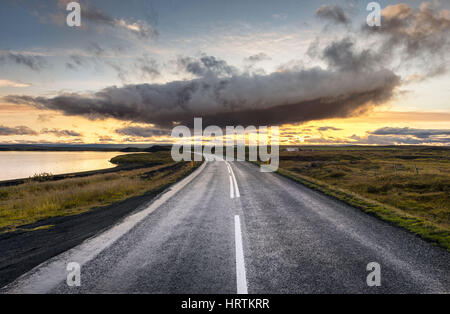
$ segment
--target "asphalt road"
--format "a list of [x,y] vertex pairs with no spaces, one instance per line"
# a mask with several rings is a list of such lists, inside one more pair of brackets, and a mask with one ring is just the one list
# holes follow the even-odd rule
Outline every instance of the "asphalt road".
[[[152,205],[103,233],[37,267],[5,288],[3,292],[16,293],[27,292],[42,293],[287,293],[450,293],[450,253],[432,245],[407,232],[275,174],[259,172],[259,167],[245,162],[209,161],[189,177],[156,200]],[[69,287],[66,282],[67,273],[66,266],[70,261],[81,264],[81,287]],[[366,267],[371,261],[381,265],[381,286],[367,286],[366,279],[368,273]]]

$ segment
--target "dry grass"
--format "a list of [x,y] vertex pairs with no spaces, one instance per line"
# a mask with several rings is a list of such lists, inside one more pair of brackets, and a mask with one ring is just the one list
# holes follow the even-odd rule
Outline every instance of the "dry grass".
[[192,170],[188,164],[184,164],[174,170],[168,169],[162,170],[149,176],[148,173],[166,166],[162,165],[134,170],[122,171],[106,174],[100,174],[79,178],[72,178],[56,181],[49,181],[41,182],[33,180],[21,185],[9,187],[0,187],[0,231],[11,231],[22,225],[32,223],[39,220],[51,217],[78,214],[97,206],[106,205],[151,191],[160,189],[178,180],[188,174]]
[[291,153],[282,153],[280,167],[287,170],[301,174],[356,193],[360,195],[398,208],[413,215],[418,216],[450,228],[450,150],[404,149],[391,148],[383,150],[365,150],[345,151],[341,149],[334,151],[329,150],[305,151]]
[[401,226],[423,237],[437,242],[450,250],[450,149],[433,149],[424,147],[406,148],[385,147],[369,148],[339,148],[333,149],[329,148],[314,148],[297,152],[282,152],[280,156],[280,168],[282,174],[295,178],[304,183],[325,193],[339,198],[389,221]]

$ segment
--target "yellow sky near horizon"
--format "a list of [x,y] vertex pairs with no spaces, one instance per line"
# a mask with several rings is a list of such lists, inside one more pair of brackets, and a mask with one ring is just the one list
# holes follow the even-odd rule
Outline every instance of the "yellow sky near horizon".
[[[149,125],[120,121],[115,119],[91,120],[76,116],[66,116],[54,111],[38,109],[24,105],[0,104],[1,126],[13,128],[19,126],[25,126],[40,134],[43,129],[71,130],[78,132],[82,136],[58,136],[53,133],[49,133],[34,135],[0,135],[0,143],[62,143],[85,144],[113,143],[128,144],[167,142],[172,142],[171,136],[158,136],[148,137],[128,136],[116,133],[116,129],[131,126],[144,127]],[[350,136],[366,137],[368,133],[384,127],[400,128],[435,129],[449,129],[450,123],[450,112],[414,112],[396,111],[383,107],[359,116],[344,118],[339,118],[311,121],[305,123],[284,125],[280,127],[280,144],[332,144],[333,140],[336,144],[351,143]]]

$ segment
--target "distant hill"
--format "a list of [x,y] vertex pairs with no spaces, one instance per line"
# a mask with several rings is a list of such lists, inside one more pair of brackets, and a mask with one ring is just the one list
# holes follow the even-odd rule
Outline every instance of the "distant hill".
[[152,145],[152,146],[144,148],[132,147],[127,147],[123,149],[119,150],[122,152],[151,152],[170,151],[171,149],[171,145]]
[[153,145],[153,146],[146,148],[142,151],[149,152],[153,152],[166,151],[170,151],[172,147],[171,145]]
[[131,147],[126,147],[128,148],[121,149],[120,152],[141,152],[142,150],[141,148]]

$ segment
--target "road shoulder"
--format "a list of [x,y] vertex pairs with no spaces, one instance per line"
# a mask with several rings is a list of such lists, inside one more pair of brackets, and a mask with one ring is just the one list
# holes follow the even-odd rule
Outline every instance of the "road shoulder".
[[[21,230],[0,234],[0,249],[2,253],[0,257],[0,287],[4,286],[40,264],[72,248],[118,224],[127,217],[146,208],[173,186],[193,173],[189,172],[176,182],[164,185],[158,189],[150,191],[142,195],[129,198],[109,205],[97,207],[81,214],[48,218],[26,226],[22,226]],[[51,226],[51,228],[40,228],[43,226]],[[26,229],[35,231],[25,231]]]

